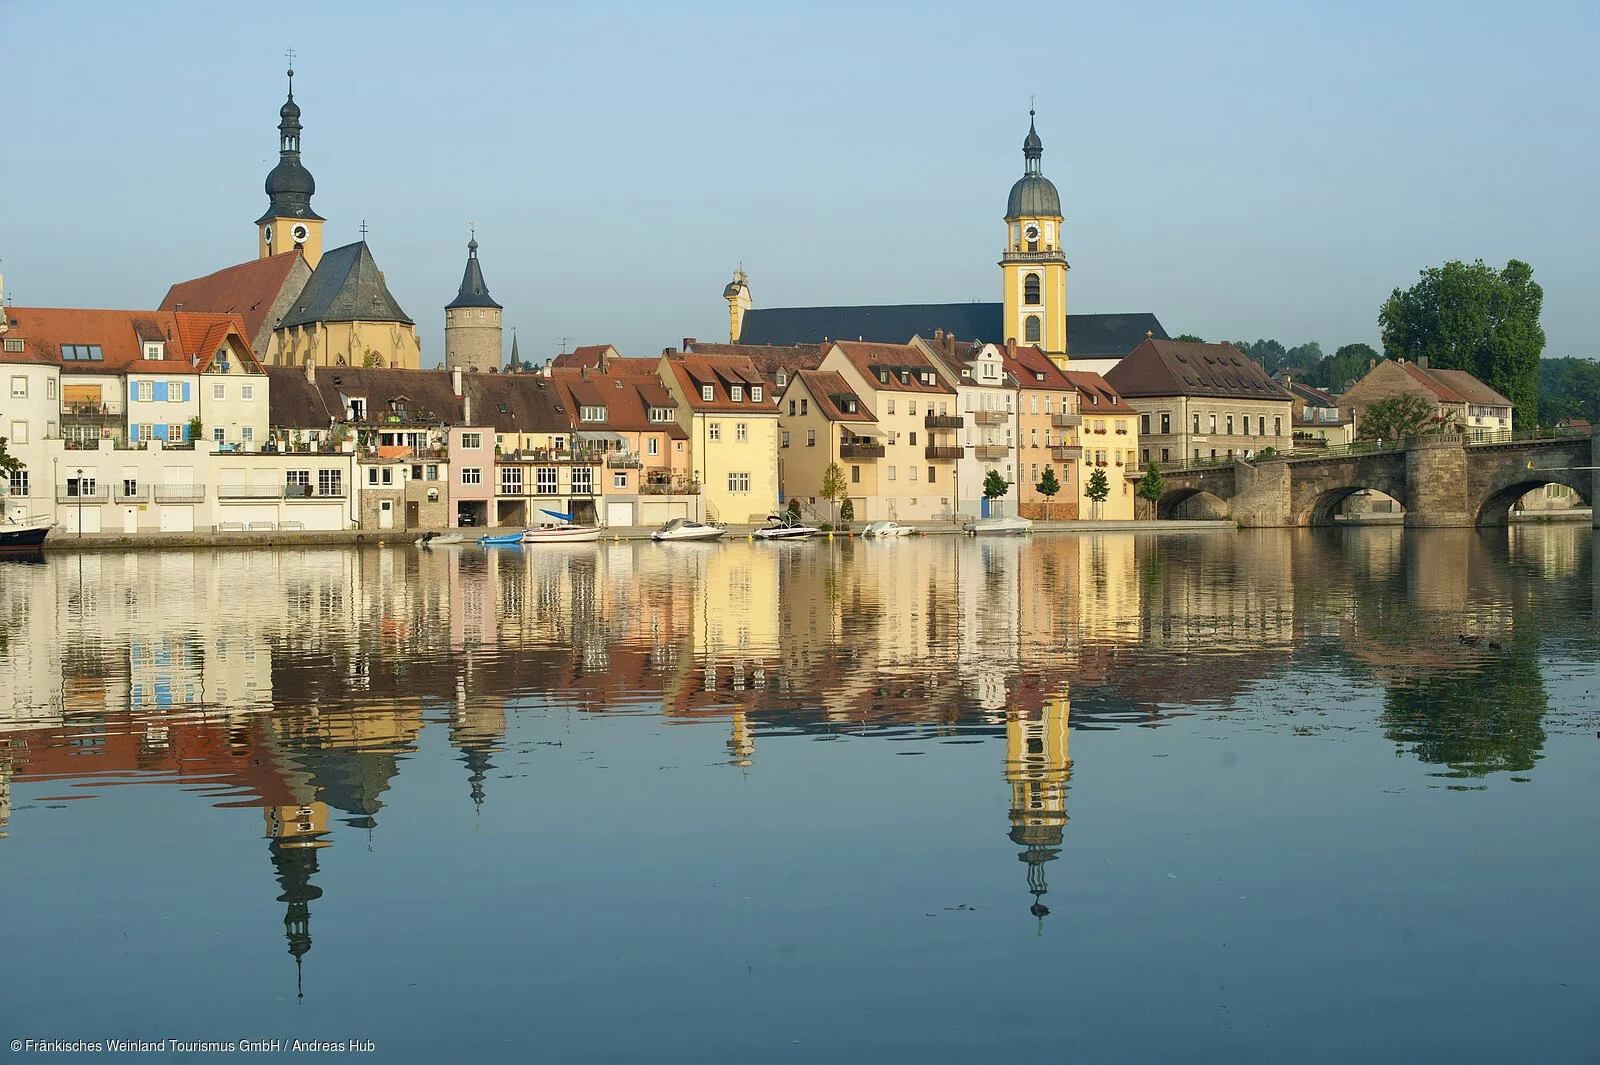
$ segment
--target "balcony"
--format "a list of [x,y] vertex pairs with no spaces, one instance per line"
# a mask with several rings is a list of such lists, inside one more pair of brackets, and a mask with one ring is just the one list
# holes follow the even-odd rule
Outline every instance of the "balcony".
[[147,503],[149,496],[148,488],[137,486],[139,485],[125,483],[122,488],[115,491],[113,499],[118,504],[138,504]]
[[983,410],[974,412],[974,423],[979,426],[1003,426],[1009,422],[1011,415],[1009,411]]
[[1011,448],[1004,445],[979,445],[974,448],[974,457],[980,461],[999,461],[1007,459],[1011,454]]
[[886,453],[885,445],[868,443],[853,443],[839,445],[839,455],[841,459],[876,459],[883,458]]
[[1081,414],[1063,413],[1056,413],[1051,415],[1051,426],[1057,428],[1070,428],[1079,426],[1082,422]]
[[606,459],[604,453],[597,451],[575,451],[538,448],[496,454],[495,461],[499,463],[516,463],[520,462],[601,466],[605,464]]
[[205,497],[205,486],[191,484],[153,485],[154,500],[158,503],[198,503],[203,501]]
[[636,454],[628,453],[614,453],[607,456],[605,464],[610,469],[643,469],[642,458]]
[[1081,461],[1083,457],[1083,450],[1082,446],[1064,445],[1050,447],[1050,454],[1053,461],[1064,462]]
[[99,504],[107,502],[109,498],[109,487],[91,485],[81,489],[75,484],[62,484],[57,486],[56,499],[57,503],[80,504]]
[[337,498],[343,498],[345,493],[342,483],[318,489],[309,484],[288,483],[283,486],[282,493],[285,500],[303,500]]
[[684,481],[676,483],[651,482],[640,485],[639,490],[641,494],[652,495],[700,495],[700,485],[696,482]]
[[964,454],[964,448],[959,446],[931,445],[925,448],[925,457],[930,460],[960,460]]
[[223,484],[218,486],[217,495],[218,500],[274,500],[286,497],[290,488],[309,488],[309,486],[255,485]]
[[924,423],[926,429],[960,429],[964,427],[964,419],[960,414],[955,415],[937,414],[930,413],[925,416]]

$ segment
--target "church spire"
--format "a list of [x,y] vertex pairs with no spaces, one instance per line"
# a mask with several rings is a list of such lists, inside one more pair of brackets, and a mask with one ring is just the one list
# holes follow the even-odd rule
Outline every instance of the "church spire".
[[1030,128],[1024,142],[1025,174],[1042,174],[1041,160],[1042,156],[1042,141],[1037,133],[1034,120],[1035,111],[1030,107]]
[[269,197],[269,207],[257,221],[259,258],[299,249],[308,263],[314,270],[321,258],[321,217],[311,208],[311,198],[315,190],[315,180],[301,162],[301,110],[293,95],[294,70],[291,65],[288,70],[288,89],[285,102],[280,109],[280,160],[267,176],[264,189]]
[[473,227],[468,245],[468,256],[461,284],[456,299],[447,306],[447,310],[469,307],[501,308],[489,295],[478,258],[478,243],[475,237],[475,227]]

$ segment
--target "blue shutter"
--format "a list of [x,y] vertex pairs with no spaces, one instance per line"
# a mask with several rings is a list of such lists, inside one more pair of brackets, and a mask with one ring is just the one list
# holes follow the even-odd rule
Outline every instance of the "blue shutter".
[[134,380],[130,379],[128,383],[128,394],[127,398],[129,403],[136,401],[137,397],[137,384]]
[[[168,439],[167,425],[164,423],[158,423],[153,426],[153,434],[155,438],[165,441]],[[160,388],[159,384],[157,387]]]
[[165,382],[155,382],[153,390],[153,399],[157,402],[164,402],[168,400],[168,384]]
[[191,383],[186,381],[182,383],[182,401],[186,403],[190,401],[191,397]]

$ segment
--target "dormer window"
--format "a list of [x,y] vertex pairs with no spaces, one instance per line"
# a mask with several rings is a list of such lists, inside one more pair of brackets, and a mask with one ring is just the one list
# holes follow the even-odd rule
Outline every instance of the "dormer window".
[[714,400],[714,386],[707,384],[702,386],[701,391],[702,400],[706,402],[710,402]]
[[[785,387],[787,382],[787,376],[786,372],[782,370],[778,370],[775,376],[775,381],[776,387],[781,388]],[[755,398],[759,401],[759,395]]]
[[1109,397],[1111,405],[1116,405],[1118,401],[1118,397],[1114,394]]
[[595,406],[585,405],[580,407],[580,419],[585,422],[605,422],[608,410],[603,406]]
[[366,407],[364,398],[351,398],[349,401],[350,415],[352,419],[359,421],[365,420],[366,416]]
[[656,407],[651,407],[649,411],[649,421],[657,423],[664,423],[673,421],[673,412],[670,408]]
[[751,402],[755,403],[759,403],[763,401],[763,387],[758,385],[752,385],[750,390],[751,398]]
[[881,384],[887,384],[889,381],[889,372],[887,368],[880,368],[877,373],[878,379]]
[[143,346],[143,356],[145,360],[157,361],[162,359],[164,354],[164,343],[157,341],[155,342],[145,342]]
[[743,386],[735,385],[730,388],[730,400],[733,402],[743,402]]

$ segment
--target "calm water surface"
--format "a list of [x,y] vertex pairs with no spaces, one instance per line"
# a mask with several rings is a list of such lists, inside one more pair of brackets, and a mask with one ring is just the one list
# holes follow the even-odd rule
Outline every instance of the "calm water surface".
[[0,566],[0,888],[5,917],[0,1036],[20,1039],[373,1040],[377,1061],[1441,1061],[1593,1062],[1600,1053],[1600,793],[1596,543],[1587,527],[1417,533],[1392,529],[773,544],[572,546],[98,554]]

